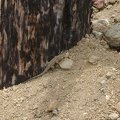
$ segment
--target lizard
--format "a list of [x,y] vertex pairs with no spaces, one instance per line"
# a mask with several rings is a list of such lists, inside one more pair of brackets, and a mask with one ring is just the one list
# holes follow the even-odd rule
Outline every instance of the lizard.
[[59,62],[64,58],[68,57],[68,54],[67,53],[64,53],[60,54],[56,56],[52,59],[51,60],[48,64],[47,66],[42,73],[38,74],[38,75],[31,78],[26,81],[25,84],[28,80],[29,81],[33,79],[37,79],[36,78],[40,77],[46,73],[47,73],[50,68],[56,64],[54,63],[58,63]]

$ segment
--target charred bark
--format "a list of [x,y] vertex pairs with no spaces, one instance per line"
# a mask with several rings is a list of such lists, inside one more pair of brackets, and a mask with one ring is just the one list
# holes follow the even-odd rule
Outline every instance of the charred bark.
[[92,12],[91,7],[92,3],[91,0],[2,0],[1,19],[1,28],[0,51],[0,79],[1,77],[0,86],[1,89],[4,85],[6,87],[21,83],[22,82],[42,72],[44,69],[47,61],[51,60],[54,56],[58,54],[63,50],[69,49],[77,43],[86,33],[90,33],[91,29],[91,14]]

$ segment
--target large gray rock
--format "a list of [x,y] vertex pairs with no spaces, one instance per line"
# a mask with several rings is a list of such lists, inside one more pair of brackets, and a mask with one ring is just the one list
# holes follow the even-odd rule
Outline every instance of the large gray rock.
[[112,26],[112,27],[107,29],[104,33],[104,37],[107,42],[110,46],[116,47],[120,47],[120,23],[118,23]]

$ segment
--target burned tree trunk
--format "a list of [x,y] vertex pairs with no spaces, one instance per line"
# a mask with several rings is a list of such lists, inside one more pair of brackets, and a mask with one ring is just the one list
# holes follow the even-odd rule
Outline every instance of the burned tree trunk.
[[44,70],[46,62],[50,60],[56,55],[57,55],[63,50],[69,49],[73,46],[87,33],[91,31],[91,7],[92,3],[91,0],[1,0],[1,24],[0,55],[0,79],[1,77],[0,85],[1,89],[4,85],[6,87],[21,83],[22,82],[40,73]]

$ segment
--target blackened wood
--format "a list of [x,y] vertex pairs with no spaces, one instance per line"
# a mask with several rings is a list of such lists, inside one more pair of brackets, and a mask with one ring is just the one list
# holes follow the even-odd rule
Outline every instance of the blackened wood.
[[59,54],[63,50],[69,49],[77,43],[86,33],[90,33],[91,29],[91,15],[92,11],[91,8],[92,4],[91,0],[2,0],[1,23],[1,28],[0,51],[0,88],[4,87],[8,87],[22,82],[42,72],[44,69],[47,61],[51,60],[54,56]]

